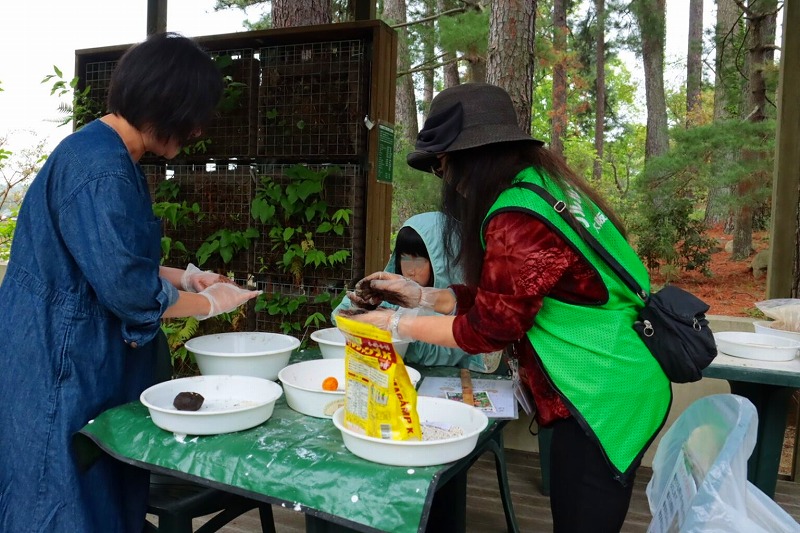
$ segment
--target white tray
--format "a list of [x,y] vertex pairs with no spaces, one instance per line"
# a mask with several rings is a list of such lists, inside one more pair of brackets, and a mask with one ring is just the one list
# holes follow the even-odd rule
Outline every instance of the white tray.
[[[208,375],[184,378],[163,382],[146,389],[140,396],[140,400],[148,409],[155,425],[165,430],[180,434],[199,435],[212,435],[239,431],[256,426],[266,421],[272,414],[275,402],[283,393],[282,388],[274,382],[266,379],[247,376]],[[204,403],[198,411],[180,411],[173,406],[174,397],[181,392],[195,392],[204,396]]]
[[768,361],[791,361],[796,357],[800,346],[800,342],[784,337],[759,333],[737,332],[719,332],[714,334],[718,352],[741,358]]

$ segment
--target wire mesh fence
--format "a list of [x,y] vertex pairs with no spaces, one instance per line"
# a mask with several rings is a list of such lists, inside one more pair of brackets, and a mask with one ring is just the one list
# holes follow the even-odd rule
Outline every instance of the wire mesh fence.
[[367,69],[364,43],[361,39],[314,43],[284,45],[262,48],[260,52],[261,76],[258,105],[259,134],[258,155],[279,158],[291,158],[300,157],[332,160],[351,159],[364,152],[366,144],[366,131],[363,121],[367,91],[365,86]]

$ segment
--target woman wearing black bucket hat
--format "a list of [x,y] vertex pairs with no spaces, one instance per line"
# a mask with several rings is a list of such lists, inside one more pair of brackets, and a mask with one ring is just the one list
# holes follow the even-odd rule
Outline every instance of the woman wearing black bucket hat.
[[[375,310],[355,317],[393,331],[395,336],[460,348],[471,354],[507,348],[518,357],[523,380],[534,396],[539,424],[553,427],[551,463],[551,505],[555,532],[613,532],[621,529],[629,505],[635,473],[645,451],[665,421],[671,401],[671,384],[631,326],[642,303],[557,212],[566,208],[629,271],[644,289],[649,291],[648,273],[626,240],[621,224],[596,192],[566,166],[565,162],[519,128],[511,99],[503,89],[489,84],[466,84],[444,90],[434,98],[428,118],[408,159],[409,166],[443,177],[442,210],[450,216],[442,235],[451,251],[465,271],[465,284],[442,289],[424,288],[400,276],[384,272],[374,273],[358,283],[351,300],[365,304],[384,299],[402,306],[398,311]],[[447,316],[418,315],[418,308],[428,308]],[[534,191],[543,189],[548,199]]]

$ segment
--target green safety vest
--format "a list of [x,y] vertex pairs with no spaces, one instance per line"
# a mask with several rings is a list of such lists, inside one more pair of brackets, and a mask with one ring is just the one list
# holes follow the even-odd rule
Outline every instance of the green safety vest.
[[[673,398],[669,381],[632,326],[644,304],[614,273],[601,257],[565,222],[555,208],[537,193],[521,187],[511,187],[501,193],[483,221],[482,237],[490,219],[498,213],[511,210],[530,214],[543,222],[558,234],[596,270],[608,290],[609,300],[599,305],[569,303],[547,296],[527,336],[546,373],[571,412],[599,443],[618,479],[626,480],[666,420]],[[592,201],[565,184],[566,191],[530,167],[519,174],[515,181],[532,183],[543,187],[566,207],[620,263],[647,292],[650,288],[647,270],[625,238]]]

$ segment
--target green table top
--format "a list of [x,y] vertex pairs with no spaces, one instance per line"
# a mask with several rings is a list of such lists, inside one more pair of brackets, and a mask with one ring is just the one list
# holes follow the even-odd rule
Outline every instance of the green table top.
[[[150,419],[148,411],[141,403],[135,402],[107,410],[80,431],[105,452],[118,459],[156,472],[180,477],[272,503],[279,504],[363,531],[415,532],[423,528],[422,519],[430,505],[438,482],[451,470],[467,467],[469,457],[448,465],[410,468],[382,465],[358,458],[346,449],[339,431],[330,420],[309,417],[293,411],[282,396],[276,403],[273,415],[264,423],[248,430],[220,435],[179,437],[155,426]],[[455,367],[420,369],[424,376],[451,376],[459,374]],[[503,427],[503,422],[490,419],[490,425],[482,435],[477,449]],[[294,355],[292,362],[320,357],[317,351],[308,350]],[[474,374],[484,379],[491,376]]]
[[703,376],[713,378],[781,387],[800,388],[800,358],[795,358],[790,361],[779,362],[740,358],[718,353],[717,357],[713,360],[710,366],[703,370]]

